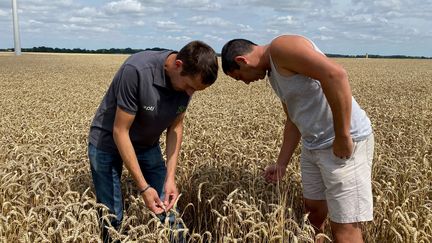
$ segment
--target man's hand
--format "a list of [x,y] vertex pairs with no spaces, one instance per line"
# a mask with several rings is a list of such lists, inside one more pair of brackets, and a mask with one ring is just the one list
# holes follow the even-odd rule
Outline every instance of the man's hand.
[[342,159],[348,159],[351,157],[353,148],[353,142],[351,137],[350,136],[344,137],[340,137],[336,136],[334,141],[333,144],[333,151],[334,155]]
[[159,214],[165,212],[163,203],[160,199],[157,192],[154,188],[151,187],[145,191],[142,195],[144,201],[146,206],[153,212],[156,214]]
[[174,205],[179,195],[178,190],[176,184],[174,180],[168,180],[165,182],[164,191],[165,196],[164,201],[164,205],[166,205],[166,211],[169,211]]
[[273,164],[275,165],[268,166],[265,170],[263,174],[263,176],[268,183],[275,183],[283,178],[286,172],[286,166],[284,166],[277,164]]

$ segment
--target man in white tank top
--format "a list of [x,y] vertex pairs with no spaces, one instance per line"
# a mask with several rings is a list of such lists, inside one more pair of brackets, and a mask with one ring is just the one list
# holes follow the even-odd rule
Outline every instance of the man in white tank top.
[[[360,222],[373,220],[371,172],[374,144],[374,140],[370,120],[352,96],[347,74],[345,69],[328,58],[309,40],[299,35],[283,35],[276,38],[266,45],[258,45],[245,39],[235,39],[226,43],[222,50],[222,66],[225,73],[235,79],[240,80],[247,84],[264,78],[268,75],[272,87],[281,100],[287,118],[284,131],[282,146],[276,163],[266,168],[264,175],[267,182],[276,182],[284,176],[288,164],[297,145],[302,141],[301,167],[305,209],[310,212],[309,219],[318,234],[323,231],[325,218],[329,215],[333,237],[338,242],[363,242]],[[322,237],[318,242],[324,242]]]

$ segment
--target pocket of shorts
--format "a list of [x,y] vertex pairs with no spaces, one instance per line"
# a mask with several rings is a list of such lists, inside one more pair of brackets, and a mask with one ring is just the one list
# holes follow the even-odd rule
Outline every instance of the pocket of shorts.
[[357,147],[358,142],[353,141],[353,145],[352,152],[349,158],[348,159],[342,158],[340,158],[334,154],[333,149],[333,147],[329,148],[331,149],[331,155],[334,161],[339,164],[344,164],[348,162],[353,159],[353,157],[355,154]]

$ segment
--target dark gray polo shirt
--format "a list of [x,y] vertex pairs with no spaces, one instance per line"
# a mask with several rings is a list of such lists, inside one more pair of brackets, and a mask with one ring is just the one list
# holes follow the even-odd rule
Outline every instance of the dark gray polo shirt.
[[159,143],[159,139],[162,132],[170,126],[178,115],[185,111],[188,105],[190,98],[186,92],[175,91],[172,87],[169,77],[165,75],[164,66],[166,58],[174,51],[143,51],[130,56],[121,67],[114,78],[98,109],[91,125],[89,137],[89,142],[98,148],[105,151],[118,153],[118,151],[113,139],[113,127],[116,110],[119,107],[126,112],[135,115],[135,120],[131,126],[129,134],[136,152],[154,146]]

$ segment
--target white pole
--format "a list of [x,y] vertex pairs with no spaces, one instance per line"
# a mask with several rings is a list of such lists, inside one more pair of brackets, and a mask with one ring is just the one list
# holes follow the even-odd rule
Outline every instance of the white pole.
[[14,45],[15,55],[17,56],[21,55],[21,49],[19,31],[18,17],[17,8],[17,2],[16,0],[12,0],[13,21],[14,33]]

